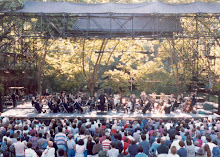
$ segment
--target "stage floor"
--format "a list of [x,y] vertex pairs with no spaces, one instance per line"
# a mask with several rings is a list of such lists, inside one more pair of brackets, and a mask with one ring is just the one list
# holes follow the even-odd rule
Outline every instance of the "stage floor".
[[[12,108],[4,109],[6,110],[2,113],[2,117],[8,116],[7,117],[27,118],[47,119],[56,118],[74,118],[78,117],[88,119],[96,119],[100,118],[101,119],[106,118],[111,119],[109,118],[126,119],[132,119],[151,118],[203,118],[208,117],[211,115],[213,118],[220,117],[219,115],[215,114],[206,115],[202,114],[183,113],[180,109],[178,109],[174,112],[169,113],[171,114],[158,113],[157,111],[152,111],[151,113],[147,112],[146,114],[142,114],[142,113],[143,112],[139,111],[132,113],[124,113],[122,112],[118,113],[115,111],[110,111],[105,115],[100,115],[95,111],[89,112],[84,114],[74,113],[68,114],[70,113],[43,113],[39,114],[35,112],[30,102],[26,102],[20,105],[19,104],[16,108]],[[47,110],[47,107],[42,110]]]

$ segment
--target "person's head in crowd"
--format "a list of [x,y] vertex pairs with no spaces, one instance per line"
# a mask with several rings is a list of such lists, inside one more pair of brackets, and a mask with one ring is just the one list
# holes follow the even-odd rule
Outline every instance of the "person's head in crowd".
[[100,143],[99,142],[99,137],[96,137],[94,141],[95,141],[96,144]]
[[84,135],[85,133],[85,129],[82,127],[81,126],[79,133],[80,135]]
[[128,143],[129,141],[130,140],[126,137],[124,140],[124,142]]
[[21,139],[18,135],[17,140],[17,141],[21,141]]
[[190,140],[186,140],[186,142],[187,146],[188,146],[192,145],[192,141]]
[[41,138],[43,137],[41,132],[40,134],[39,132],[38,137]]
[[157,136],[157,132],[155,131],[153,131],[152,136],[156,137]]
[[38,150],[36,151],[37,157],[41,157],[42,155],[42,151]]
[[207,142],[211,142],[211,137],[209,136],[207,137],[206,138]]
[[88,143],[91,143],[93,139],[92,138],[90,135],[88,138]]
[[157,138],[156,142],[159,144],[161,140],[161,138]]
[[84,141],[85,140],[81,139],[78,141],[78,145],[84,145]]
[[63,157],[64,155],[64,150],[62,149],[61,148],[58,152],[58,157]]
[[62,127],[58,127],[58,131],[61,133],[63,131]]
[[173,155],[177,154],[177,150],[175,146],[172,146],[170,151],[172,155],[173,153]]
[[131,144],[134,145],[136,144],[136,140],[131,140]]
[[143,149],[142,146],[138,146],[137,151],[138,149],[138,153],[143,153]]
[[111,140],[111,138],[109,134],[108,136],[107,134],[106,139]]
[[73,136],[72,134],[68,134],[69,141],[70,140],[72,140]]
[[143,134],[141,136],[142,141],[145,141],[146,140],[146,136],[147,135]]
[[32,148],[32,142],[27,142],[27,148]]
[[111,148],[115,148],[115,142],[111,142],[110,146],[111,144]]
[[179,144],[182,149],[185,145],[184,141],[180,140],[182,141],[179,141]]
[[167,136],[167,132],[165,130],[163,133],[163,136]]
[[50,139],[50,141],[48,141],[48,145],[49,147],[53,147],[53,143]]
[[195,140],[194,145],[198,147],[199,145],[199,141],[196,141]]
[[164,145],[165,144],[165,140],[161,139],[160,141],[161,145]]
[[210,148],[208,144],[205,144],[203,149],[205,149],[203,150],[207,153],[207,157],[211,157],[211,152]]
[[32,131],[31,136],[35,136],[35,132],[33,132]]

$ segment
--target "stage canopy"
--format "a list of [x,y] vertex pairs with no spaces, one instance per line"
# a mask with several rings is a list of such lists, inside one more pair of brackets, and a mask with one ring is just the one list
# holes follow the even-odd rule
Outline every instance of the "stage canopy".
[[[23,22],[23,25],[19,25],[17,29],[18,31],[23,30],[17,34],[26,37],[84,37],[88,38],[92,37],[105,38],[127,37],[153,38],[163,38],[172,37],[176,35],[183,37],[188,36],[198,37],[199,36],[214,36],[218,38],[219,34],[217,30],[219,26],[220,3],[213,3],[197,2],[185,4],[168,4],[160,2],[129,4],[106,3],[100,4],[73,3],[69,2],[49,2],[27,1],[22,9],[19,9],[15,11],[0,11],[2,13],[2,17],[10,16],[14,16],[13,20],[16,26],[16,20]],[[212,29],[211,31],[201,26],[207,23],[208,20],[211,20],[210,24],[216,28]],[[184,29],[183,22],[187,27],[191,27],[192,32],[199,32],[196,34],[191,33],[186,33]],[[3,17],[3,28],[7,28],[9,24],[5,25]],[[193,17],[189,20],[182,20],[186,17]],[[28,25],[30,25],[29,29],[24,28]],[[192,21],[188,24],[186,24],[187,21]],[[50,31],[51,27],[54,31]],[[198,34],[202,29],[202,33]]]
[[99,13],[97,14],[103,13],[126,14],[150,14],[154,13],[167,14],[181,14],[186,13],[184,14],[193,13],[220,13],[220,3],[213,3],[197,2],[185,4],[168,4],[160,2],[145,3],[133,4],[119,4],[115,3],[93,4],[80,3],[62,2],[46,2],[32,1],[29,1],[25,2],[24,8],[16,11],[14,12],[21,13],[56,13],[79,14],[83,14],[87,13],[94,14]]

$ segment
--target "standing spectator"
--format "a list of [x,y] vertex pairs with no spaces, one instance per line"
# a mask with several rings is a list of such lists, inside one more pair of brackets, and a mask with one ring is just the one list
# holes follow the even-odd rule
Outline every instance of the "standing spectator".
[[152,145],[156,140],[157,136],[156,138],[157,134],[157,133],[158,132],[154,131],[152,132],[152,136],[150,136],[150,146],[152,146]]
[[186,157],[187,155],[187,150],[184,148],[185,144],[183,141],[180,141],[179,144],[181,148],[177,151],[177,154],[181,157]]
[[220,131],[219,133],[218,131],[216,140],[219,147],[220,147]]
[[46,148],[41,157],[55,157],[55,148],[53,146],[53,142],[52,141],[48,141],[48,143],[47,150]]
[[195,146],[193,145],[191,140],[186,140],[186,144],[187,144],[186,148],[187,152],[187,157],[195,157]]
[[205,155],[208,157],[212,157],[212,150],[211,152],[210,148],[208,144],[205,144],[203,150],[204,148]]
[[95,145],[93,147],[92,151],[94,155],[94,157],[98,157],[98,152],[102,150],[103,150],[102,144],[100,142],[98,137],[96,137],[94,141],[95,141]]
[[75,148],[76,156],[74,157],[84,157],[84,154],[85,148],[83,139],[80,139],[76,145]]
[[179,157],[178,153],[177,155],[177,150],[175,146],[172,146],[171,149],[170,153],[167,155],[170,157]]
[[15,150],[14,145],[12,145],[12,141],[8,140],[10,141],[7,141],[7,144],[4,149],[3,156],[6,157],[15,157],[15,152],[14,154]]
[[128,155],[128,148],[130,144],[129,142],[128,144],[128,140],[130,140],[126,137],[124,141],[124,147],[123,145],[124,155]]
[[[86,148],[87,150],[87,157],[93,157],[93,155],[94,155],[92,151],[93,150],[93,146],[96,144],[93,142],[92,141],[92,137],[88,137],[88,140]],[[104,141],[103,140],[103,142],[104,142]],[[102,144],[103,144],[103,143],[102,142]]]
[[138,147],[135,140],[132,140],[131,143],[128,148],[128,151],[130,155],[130,157],[135,157],[136,154],[137,156],[138,152],[137,147]]
[[30,140],[28,141],[32,143],[32,147],[35,151],[36,150],[37,144],[37,142],[38,138],[34,135],[37,135],[33,132],[32,131],[31,136],[29,139]]
[[73,141],[73,136],[74,135],[70,134],[68,136],[69,141],[68,139],[67,144],[67,149],[68,147],[67,152],[67,156],[70,157],[71,157],[75,156],[75,151],[74,150],[75,144],[76,146],[74,139]]
[[57,151],[60,151],[58,150],[63,149],[65,153],[65,157],[66,155],[66,151],[67,139],[66,135],[62,132],[62,128],[60,127],[58,127],[58,131],[59,133],[55,135],[55,139],[54,140],[57,145],[58,149]]
[[146,157],[148,156],[144,153],[143,152],[143,148],[140,146],[138,146],[138,154],[134,157]]
[[198,147],[200,147],[201,149],[203,142],[201,139],[201,134],[197,134],[197,138],[198,139],[194,140],[199,142]]
[[107,157],[118,157],[119,153],[119,150],[115,148],[115,143],[113,142],[111,142],[111,149],[107,151]]
[[107,135],[105,140],[102,142],[102,146],[105,151],[107,152],[109,150],[111,142],[110,139],[112,138],[108,135]]
[[27,149],[25,151],[25,157],[37,157],[37,156],[36,152],[32,149],[32,144],[33,143],[29,142],[27,144]]
[[168,154],[169,149],[167,145],[166,147],[165,141],[161,139],[160,143],[162,144],[157,148],[157,153],[160,154]]
[[42,147],[45,142],[46,142],[46,138],[45,140],[40,132],[38,136],[39,136],[39,139],[37,141],[37,149],[43,152],[44,149]]
[[17,137],[17,141],[18,142],[14,143],[15,153],[16,157],[24,157],[25,144],[22,142],[21,141],[20,137]]
[[[215,144],[211,142],[211,137],[209,135],[207,138],[206,136],[207,144],[208,145],[211,152],[211,157],[212,155],[213,148],[217,146],[216,144],[215,146]],[[206,147],[204,146],[203,146],[204,148]]]
[[13,103],[13,104],[14,109],[17,105],[16,99],[17,95],[16,96],[16,92],[15,90],[11,96]]
[[149,153],[149,148],[150,150],[149,145],[149,143],[146,139],[146,135],[144,134],[141,135],[141,140],[143,140],[139,143],[139,147],[140,145],[143,149],[143,154],[144,152],[147,156]]

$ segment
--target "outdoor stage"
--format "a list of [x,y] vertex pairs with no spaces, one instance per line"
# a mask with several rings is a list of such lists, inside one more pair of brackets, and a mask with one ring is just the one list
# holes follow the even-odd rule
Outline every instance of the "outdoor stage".
[[[170,114],[159,113],[156,111],[152,111],[151,113],[147,112],[147,113],[143,115],[141,111],[129,114],[125,113],[122,112],[118,113],[115,111],[110,111],[105,115],[98,115],[96,111],[90,112],[84,114],[74,113],[68,114],[70,113],[47,113],[49,112],[39,114],[35,112],[30,102],[26,102],[20,105],[19,104],[16,108],[12,108],[4,109],[6,110],[2,113],[2,117],[9,116],[7,117],[27,118],[47,119],[58,118],[74,118],[78,117],[88,119],[101,119],[105,118],[130,119],[152,118],[167,118],[165,119],[174,118],[203,118],[207,117],[212,116],[213,118],[220,117],[219,115],[210,113],[209,115],[201,114],[184,113],[179,109],[178,108],[175,112],[171,112]],[[47,110],[46,106],[43,110]]]

